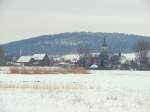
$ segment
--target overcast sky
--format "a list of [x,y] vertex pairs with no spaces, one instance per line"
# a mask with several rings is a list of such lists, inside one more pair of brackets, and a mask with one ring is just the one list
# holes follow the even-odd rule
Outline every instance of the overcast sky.
[[130,33],[144,35],[150,35],[150,5],[149,0],[0,0],[0,43],[5,43],[13,41],[30,38],[35,36],[47,34],[52,34],[64,32],[90,31],[93,32],[115,32]]

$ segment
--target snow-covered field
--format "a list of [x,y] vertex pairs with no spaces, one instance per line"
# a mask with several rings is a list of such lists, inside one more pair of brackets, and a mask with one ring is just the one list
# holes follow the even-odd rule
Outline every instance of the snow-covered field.
[[77,75],[71,74],[61,75],[63,74],[51,75],[22,75],[0,74],[0,112],[150,112],[150,72],[128,71],[91,71],[91,74],[81,74]]

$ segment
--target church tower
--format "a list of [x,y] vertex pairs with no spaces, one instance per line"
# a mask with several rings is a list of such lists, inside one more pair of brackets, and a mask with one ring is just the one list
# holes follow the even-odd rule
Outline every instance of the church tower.
[[108,65],[109,59],[109,53],[108,55],[109,51],[109,47],[107,46],[106,39],[104,37],[103,43],[100,50],[100,66],[102,67],[106,67]]
[[103,43],[101,47],[100,52],[101,54],[108,55],[108,51],[109,49],[106,42],[106,38],[104,38]]

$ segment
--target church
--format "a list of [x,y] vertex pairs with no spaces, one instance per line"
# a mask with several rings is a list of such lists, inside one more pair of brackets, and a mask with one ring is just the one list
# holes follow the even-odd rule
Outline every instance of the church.
[[99,58],[100,59],[99,66],[101,68],[103,68],[108,67],[109,63],[109,48],[106,42],[106,38],[104,38],[102,46],[101,46]]
[[106,42],[106,38],[104,38],[103,41],[102,46],[101,44],[100,52],[99,56],[95,56],[94,59],[95,57],[94,61],[95,60],[91,66],[90,65],[90,69],[109,69],[110,68],[109,65],[109,48]]

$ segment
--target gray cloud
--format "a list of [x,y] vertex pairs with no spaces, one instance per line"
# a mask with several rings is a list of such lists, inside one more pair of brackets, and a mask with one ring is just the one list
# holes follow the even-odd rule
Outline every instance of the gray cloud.
[[150,28],[149,18],[150,19],[148,3],[148,0],[0,0],[0,25],[1,23],[0,30],[0,38],[4,38],[0,40],[1,43],[10,41],[23,39],[25,38],[43,34],[56,33],[70,31],[94,31],[117,32],[122,32],[140,34],[146,35],[150,35],[150,31],[147,30]]

